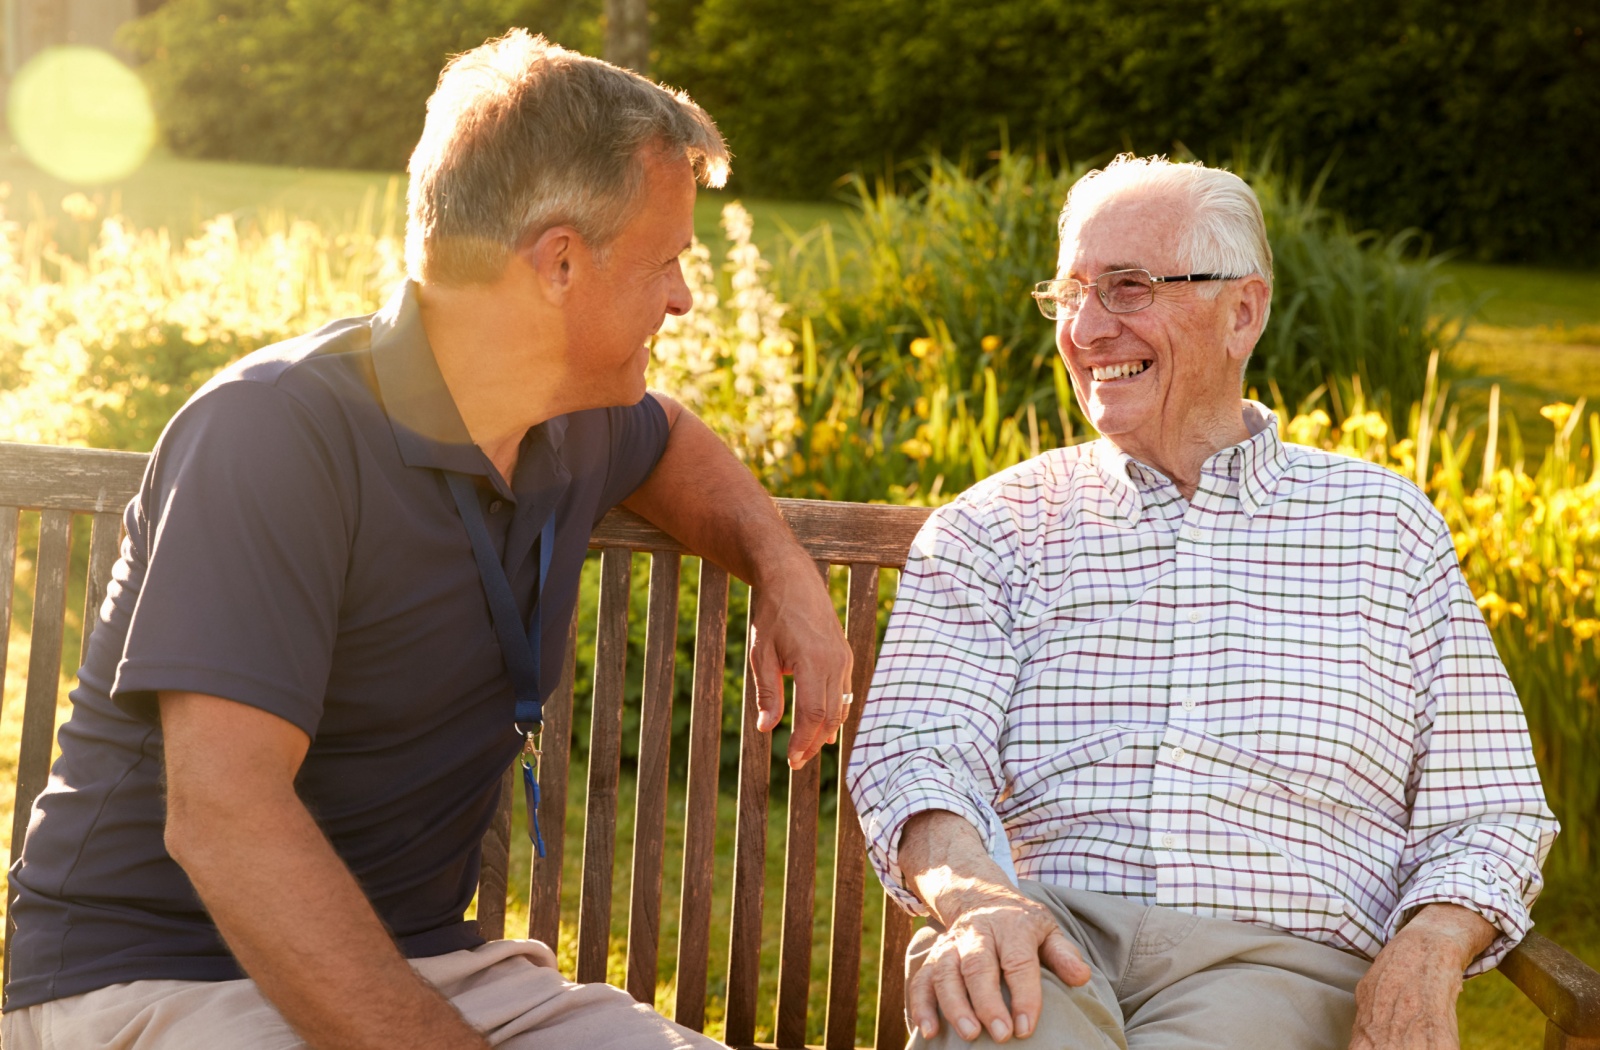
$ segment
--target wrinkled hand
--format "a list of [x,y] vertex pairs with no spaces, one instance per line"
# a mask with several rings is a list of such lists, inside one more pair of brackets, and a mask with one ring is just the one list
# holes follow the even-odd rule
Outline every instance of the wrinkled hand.
[[[996,1042],[1031,1036],[1042,1009],[1041,962],[1069,986],[1081,986],[1090,980],[1090,969],[1045,907],[1009,888],[993,887],[971,900],[930,949],[923,964],[906,985],[907,1014],[927,1039],[938,1033],[940,1012],[966,1041],[974,1040],[985,1027]],[[1001,991],[1002,978],[1012,998],[1009,1012]]]
[[1428,905],[1381,950],[1356,989],[1356,1016],[1350,1050],[1460,1050],[1456,1006],[1467,964],[1492,940],[1495,931],[1484,919],[1456,905]]
[[842,696],[850,689],[852,657],[824,581],[811,560],[799,558],[766,574],[755,589],[751,623],[750,669],[754,679],[758,709],[757,729],[768,733],[780,723],[785,705],[783,675],[792,674],[795,680],[795,705],[788,757],[790,768],[797,769],[819,753],[824,744],[834,742],[846,713]]

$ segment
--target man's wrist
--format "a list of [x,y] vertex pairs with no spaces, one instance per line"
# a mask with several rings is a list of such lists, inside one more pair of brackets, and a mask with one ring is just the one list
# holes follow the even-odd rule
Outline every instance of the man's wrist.
[[1438,957],[1449,960],[1455,972],[1464,972],[1493,942],[1498,933],[1495,927],[1479,914],[1463,906],[1445,902],[1435,902],[1418,908],[1394,936],[1397,941],[1402,938],[1426,943]]

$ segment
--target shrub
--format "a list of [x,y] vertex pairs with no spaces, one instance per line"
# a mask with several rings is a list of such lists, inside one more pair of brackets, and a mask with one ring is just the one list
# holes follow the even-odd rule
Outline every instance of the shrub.
[[425,103],[447,58],[522,24],[561,40],[593,45],[595,0],[453,0],[449,3],[360,0],[172,0],[124,29],[123,41],[142,61],[166,141],[178,154],[278,164],[396,170],[403,168],[423,126]]
[[951,153],[995,145],[1003,121],[1016,141],[1042,141],[1088,159],[1128,148],[1144,153],[1187,147],[1200,156],[1227,156],[1242,137],[1274,141],[1309,174],[1335,160],[1337,179],[1328,202],[1357,224],[1393,233],[1415,225],[1445,244],[1504,258],[1600,261],[1600,201],[1589,186],[1600,159],[1592,115],[1600,110],[1600,21],[1592,5],[1504,0],[1251,0],[1208,6],[1160,0],[1134,5],[1103,0],[873,0],[823,0],[800,6],[773,0],[679,0],[661,7],[661,74],[687,88],[720,119],[740,160],[733,177],[747,193],[821,195],[848,170],[878,170],[936,147]]

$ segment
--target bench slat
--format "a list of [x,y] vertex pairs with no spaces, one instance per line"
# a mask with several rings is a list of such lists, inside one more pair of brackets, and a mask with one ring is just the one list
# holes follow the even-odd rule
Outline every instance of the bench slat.
[[532,859],[528,937],[546,943],[553,951],[557,950],[560,928],[560,904],[566,823],[567,789],[570,762],[577,634],[577,617],[570,621],[562,676],[554,693],[543,709],[544,723],[541,740],[542,758],[540,780],[539,822],[546,848],[546,857]]
[[29,509],[54,509],[88,513],[121,512],[139,488],[148,458],[148,454],[0,442],[0,492],[5,492],[7,503]]
[[[776,506],[809,554],[819,561],[842,564],[871,561],[889,567],[903,567],[911,541],[931,512],[931,508],[846,503],[814,500],[775,499]],[[595,530],[590,545],[603,548],[621,547],[633,550],[665,551],[687,554],[691,551],[638,515],[619,506],[608,513]]]
[[86,590],[79,666],[87,662],[91,636],[98,625],[100,609],[108,591],[112,569],[118,557],[121,535],[122,515],[116,512],[101,512],[93,515],[88,576]]
[[503,773],[496,810],[482,842],[477,908],[477,925],[479,936],[487,940],[501,939],[505,933],[506,894],[509,881],[509,870],[513,793],[519,787],[518,764],[515,760]]
[[913,919],[886,897],[883,916],[876,1026],[875,1050],[903,1050],[909,1037],[905,1021],[904,1002],[904,963],[913,928]]
[[20,513],[15,507],[0,507],[0,706],[3,706],[4,689],[9,649],[9,641],[15,585],[15,575]]
[[[17,769],[11,848],[13,858],[20,853],[34,801],[46,785],[54,739],[56,703],[59,689],[70,550],[72,513],[67,510],[45,510],[41,515],[29,663],[25,692],[23,724]],[[8,916],[14,914],[15,890],[8,886]]]
[[627,947],[627,990],[638,1002],[654,1004],[659,944],[660,912],[667,804],[678,607],[678,590],[681,558],[678,554],[655,553],[651,562],[634,829],[632,888]]
[[874,562],[849,565],[846,633],[853,657],[851,688],[855,700],[846,714],[839,743],[832,923],[829,953],[829,983],[825,1040],[826,1050],[850,1050],[854,1047],[862,960],[861,944],[865,881],[865,840],[845,783],[845,775],[875,666],[879,588],[879,568]]
[[611,548],[602,553],[589,757],[587,805],[578,931],[577,982],[585,983],[606,981],[611,919],[612,873],[615,851],[621,733],[625,679],[631,555],[627,549]]
[[[817,839],[822,759],[820,753],[802,769],[790,771],[787,800],[784,892],[779,955],[779,972],[775,1033],[777,1048],[804,1048],[805,1042],[815,900]],[[830,567],[825,561],[816,564],[826,586]]]
[[685,830],[674,1021],[696,1031],[703,1031],[709,960],[709,936],[714,888],[714,871],[729,585],[728,573],[708,561],[701,560],[698,590],[686,801]]
[[[735,840],[735,861],[728,968],[724,1042],[735,1047],[754,1043],[764,891],[764,871],[771,758],[771,735],[757,730],[758,707],[755,678],[749,669],[748,656],[755,637],[747,620],[746,648]],[[756,593],[752,587],[748,606],[754,610]]]

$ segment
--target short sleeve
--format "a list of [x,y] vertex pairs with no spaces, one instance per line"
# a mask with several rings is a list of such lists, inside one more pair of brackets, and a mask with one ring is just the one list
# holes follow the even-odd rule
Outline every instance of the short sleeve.
[[349,480],[342,485],[335,459],[309,411],[283,391],[269,384],[241,381],[222,384],[196,398],[180,412],[159,441],[133,514],[129,555],[144,567],[112,695],[131,714],[154,721],[156,690],[189,691],[222,697],[271,712],[315,737],[330,667],[353,528]]
[[605,484],[595,520],[629,496],[652,472],[666,448],[670,429],[664,409],[654,397],[648,394],[635,405],[607,409],[610,438],[609,458]]

